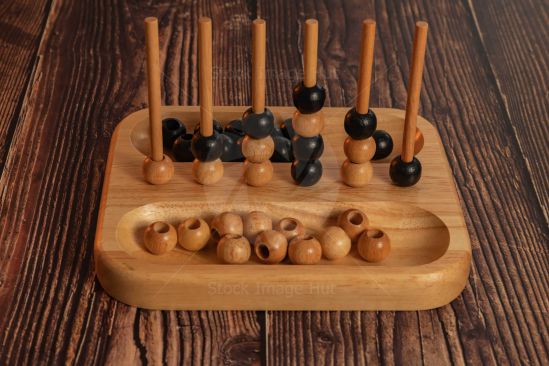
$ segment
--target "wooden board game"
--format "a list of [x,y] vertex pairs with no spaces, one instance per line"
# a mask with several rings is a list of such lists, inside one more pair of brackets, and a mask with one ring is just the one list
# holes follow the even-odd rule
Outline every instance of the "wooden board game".
[[[460,294],[466,283],[471,261],[471,248],[459,201],[444,150],[436,129],[425,119],[418,117],[417,126],[424,133],[425,145],[418,155],[423,167],[422,181],[413,187],[403,188],[392,184],[389,175],[389,161],[400,152],[405,114],[403,110],[375,108],[379,128],[390,132],[395,142],[394,152],[386,159],[373,162],[374,176],[365,187],[351,188],[340,180],[340,167],[344,160],[343,143],[346,137],[342,122],[348,108],[324,108],[325,124],[323,132],[325,151],[321,159],[324,169],[322,179],[313,187],[299,187],[290,178],[290,163],[274,163],[273,180],[261,188],[243,184],[243,163],[224,163],[224,177],[212,186],[197,185],[191,174],[191,163],[174,163],[176,173],[166,185],[152,185],[145,182],[142,172],[143,159],[149,152],[148,110],[142,110],[130,115],[119,124],[112,138],[103,190],[94,251],[97,276],[104,289],[113,297],[127,304],[149,309],[274,310],[413,310],[434,308],[447,304]],[[391,238],[391,254],[385,261],[374,264],[361,260],[354,247],[349,255],[337,261],[322,260],[318,265],[291,265],[286,261],[276,265],[260,264],[254,256],[243,265],[223,265],[217,258],[213,241],[201,252],[189,252],[179,247],[159,257],[144,250],[143,233],[146,226],[158,219],[176,225],[188,217],[199,216],[209,220],[216,214],[225,211],[244,213],[254,210],[265,211],[275,220],[288,216],[298,217],[314,234],[329,225],[334,225],[338,214],[349,208],[359,208],[368,215],[371,225],[382,228]],[[199,107],[166,106],[161,108],[162,117],[177,117],[190,129],[200,120]],[[241,116],[246,107],[233,106],[213,108],[214,118],[224,124]],[[292,116],[295,107],[271,107],[278,124]]]

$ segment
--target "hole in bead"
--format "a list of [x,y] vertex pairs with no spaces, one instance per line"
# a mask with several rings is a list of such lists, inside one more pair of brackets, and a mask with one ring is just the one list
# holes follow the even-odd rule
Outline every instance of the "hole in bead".
[[153,225],[153,230],[158,233],[160,234],[164,234],[168,232],[169,230],[169,225],[163,222],[155,222]]
[[261,259],[265,259],[269,258],[270,253],[269,249],[266,244],[261,243],[258,247],[258,253],[257,253],[260,258]]
[[297,221],[293,219],[283,219],[281,222],[281,226],[282,230],[287,231],[292,231],[296,229],[298,225]]
[[363,216],[360,212],[356,211],[351,211],[348,216],[350,223],[354,225],[360,225],[362,224],[364,220]]
[[379,230],[368,230],[366,234],[369,238],[373,238],[378,239],[382,237],[383,236],[383,232]]
[[180,125],[178,121],[174,119],[168,119],[164,121],[164,123],[165,127],[169,130],[174,131],[178,129],[179,129]]
[[314,239],[314,237],[310,235],[306,235],[302,237],[301,238],[301,239],[306,241]]
[[187,221],[185,226],[186,226],[187,229],[194,230],[198,229],[201,225],[200,220],[196,219],[192,219],[192,220]]
[[231,239],[238,239],[242,238],[242,236],[237,234],[228,234],[224,235],[224,238]]

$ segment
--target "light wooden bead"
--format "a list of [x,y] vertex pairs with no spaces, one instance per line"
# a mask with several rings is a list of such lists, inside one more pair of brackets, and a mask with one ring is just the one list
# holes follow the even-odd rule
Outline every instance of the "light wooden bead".
[[164,184],[170,181],[174,174],[174,168],[172,160],[168,156],[164,155],[164,159],[160,161],[155,161],[148,157],[144,160],[142,167],[142,172],[145,179],[148,183],[156,185]]
[[368,184],[371,179],[373,175],[373,170],[372,163],[368,161],[368,162],[357,164],[350,162],[347,158],[342,165],[341,170],[341,177],[343,182],[347,185],[351,187],[362,187]]
[[268,160],[260,163],[255,163],[246,161],[244,165],[244,179],[247,184],[251,186],[258,187],[263,186],[270,182],[273,176],[274,169],[272,163]]
[[223,165],[220,159],[208,162],[204,162],[194,159],[192,166],[192,174],[195,180],[199,183],[205,185],[212,185],[216,183],[223,177],[224,171]]
[[368,162],[372,159],[376,151],[376,144],[375,140],[371,137],[366,139],[361,140],[357,140],[347,137],[344,143],[344,152],[350,162],[358,164]]
[[206,246],[210,237],[210,232],[208,224],[202,219],[198,218],[190,218],[181,223],[178,227],[178,241],[181,246],[185,249],[192,251],[196,251],[200,250]]
[[228,234],[223,236],[219,242],[217,248],[217,257],[222,261],[229,264],[240,264],[245,263],[249,260],[251,253],[251,249],[249,241],[244,237],[240,235]]
[[260,163],[270,159],[273,154],[274,150],[274,142],[271,136],[266,137],[261,139],[254,139],[249,136],[245,136],[242,142],[242,153],[247,160],[254,163]]
[[291,240],[297,236],[305,235],[305,226],[297,219],[288,217],[280,220],[275,228],[284,235],[288,239],[286,240]]
[[360,210],[356,209],[349,209],[340,214],[338,221],[338,226],[342,228],[347,234],[351,240],[353,242],[358,239],[359,235],[366,230],[369,223],[369,221],[365,213]]
[[173,249],[177,243],[177,233],[174,227],[167,223],[158,221],[153,223],[146,228],[144,234],[144,243],[147,250],[153,254],[158,255],[163,254]]
[[330,260],[334,260],[339,259],[346,256],[349,252],[351,248],[351,239],[341,227],[335,226],[331,226],[326,229],[322,234],[320,238],[320,243],[322,248],[322,252],[324,257]]
[[320,242],[315,238],[311,236],[300,236],[293,239],[290,243],[288,250],[288,254],[291,262],[295,264],[309,265],[318,263],[320,261],[322,254],[322,248]]
[[324,126],[324,117],[322,111],[310,114],[302,114],[297,111],[293,113],[292,123],[293,127],[296,133],[301,136],[306,137],[313,137],[320,134]]
[[389,254],[391,248],[390,245],[390,239],[384,232],[378,229],[369,229],[360,235],[357,245],[357,249],[360,256],[366,261],[376,263],[384,260]]
[[212,221],[210,226],[211,230],[211,236],[216,240],[218,240],[224,236],[228,234],[243,235],[243,223],[242,218],[238,215],[234,213],[228,212],[223,212],[215,217]]
[[288,243],[286,237],[280,232],[273,230],[265,230],[258,234],[254,243],[254,248],[256,255],[263,263],[274,264],[281,262],[286,256],[288,248]]
[[272,221],[270,217],[263,212],[259,211],[252,211],[244,217],[244,236],[248,238],[253,243],[257,235],[263,231],[268,230],[272,230]]

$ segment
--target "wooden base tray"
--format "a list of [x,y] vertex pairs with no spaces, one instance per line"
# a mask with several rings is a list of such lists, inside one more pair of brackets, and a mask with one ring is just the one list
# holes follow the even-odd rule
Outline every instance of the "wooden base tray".
[[[426,137],[423,150],[417,155],[423,166],[422,180],[415,187],[403,188],[392,185],[388,173],[390,158],[374,163],[374,176],[365,188],[351,188],[341,182],[339,171],[344,159],[343,142],[346,137],[342,122],[348,108],[324,108],[326,123],[323,133],[325,148],[322,158],[325,173],[317,185],[305,188],[296,186],[291,179],[289,163],[274,163],[274,178],[269,185],[259,188],[246,186],[242,179],[242,163],[225,163],[225,176],[215,186],[202,186],[194,182],[191,175],[191,163],[175,163],[175,176],[168,184],[161,186],[148,185],[142,178],[141,166],[148,149],[148,111],[143,109],[127,117],[118,125],[111,142],[94,250],[96,271],[100,283],[111,296],[127,304],[149,309],[256,310],[414,310],[435,308],[446,304],[458,296],[465,286],[471,262],[471,248],[455,186],[438,133],[430,123],[419,116],[418,127]],[[163,256],[155,256],[144,250],[142,239],[144,228],[153,221],[163,220],[176,225],[188,217],[199,216],[208,220],[216,214],[225,211],[248,212],[254,210],[266,211],[275,221],[286,216],[298,217],[312,232],[319,233],[326,226],[333,225],[338,214],[348,208],[360,208],[367,214],[372,225],[384,229],[392,240],[392,250],[387,260],[378,264],[367,263],[360,258],[354,248],[347,257],[335,262],[325,260],[314,266],[292,265],[287,262],[277,265],[262,265],[253,258],[245,265],[224,265],[216,259],[214,242],[198,253],[188,252],[179,247]],[[375,108],[378,119],[378,128],[388,131],[396,142],[392,157],[400,151],[404,110]],[[165,106],[162,116],[180,118],[190,130],[199,120],[199,107]],[[216,107],[213,116],[223,124],[240,117],[246,107]],[[287,107],[271,107],[278,123],[291,116],[295,108]]]

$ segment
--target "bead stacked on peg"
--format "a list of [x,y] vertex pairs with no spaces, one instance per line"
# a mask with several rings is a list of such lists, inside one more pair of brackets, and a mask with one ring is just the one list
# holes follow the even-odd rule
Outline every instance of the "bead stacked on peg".
[[270,159],[273,154],[275,147],[271,134],[274,128],[274,117],[269,109],[265,107],[265,60],[266,38],[266,22],[262,19],[255,19],[252,25],[253,30],[252,35],[253,50],[252,55],[252,107],[246,110],[243,115],[242,122],[242,126],[246,135],[242,142],[242,153],[246,159],[244,169],[244,178],[247,184],[253,186],[262,186],[268,183],[272,179],[273,173],[273,167]]
[[191,145],[191,149],[195,159],[192,166],[192,173],[195,180],[199,183],[205,185],[212,185],[219,181],[223,176],[223,165],[220,159],[224,151],[223,140],[222,135],[214,129],[213,111],[212,80],[212,25],[210,19],[204,17],[199,19],[199,40],[198,44],[199,52],[199,64],[200,118],[200,124],[192,139]]
[[341,174],[343,182],[352,187],[361,187],[366,185],[372,177],[373,171],[372,165],[370,161],[376,152],[376,143],[372,136],[377,128],[377,119],[375,113],[369,109],[369,104],[373,59],[374,55],[375,27],[376,23],[372,20],[367,19],[363,23],[362,45],[357,102],[356,106],[347,112],[344,122],[345,131],[349,135],[344,143],[344,151],[347,158],[341,168]]
[[408,90],[408,95],[404,125],[404,135],[402,145],[402,151],[401,155],[394,158],[390,165],[390,176],[394,184],[404,187],[408,187],[416,184],[421,178],[422,167],[420,161],[414,156],[418,131],[416,126],[421,86],[428,27],[428,23],[420,21],[416,23],[414,38],[412,60]]
[[292,147],[295,160],[292,164],[291,171],[292,178],[299,186],[312,186],[320,180],[323,170],[322,165],[319,159],[324,149],[324,142],[321,134],[324,124],[324,117],[321,110],[325,100],[325,89],[317,85],[317,58],[318,36],[318,21],[309,18],[305,23],[304,71],[304,80],[293,87],[293,100],[296,110],[293,116],[291,125],[296,134],[292,138]]

